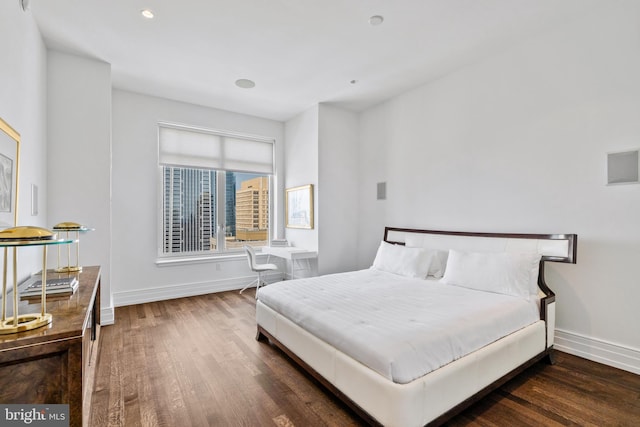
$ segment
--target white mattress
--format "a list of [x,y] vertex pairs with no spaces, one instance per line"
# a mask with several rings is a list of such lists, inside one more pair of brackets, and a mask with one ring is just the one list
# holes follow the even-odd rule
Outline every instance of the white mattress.
[[396,383],[405,384],[539,320],[538,308],[535,302],[511,296],[479,291],[443,284],[433,280],[413,279],[371,269],[319,277],[280,282],[261,288],[258,293],[258,300],[335,348]]

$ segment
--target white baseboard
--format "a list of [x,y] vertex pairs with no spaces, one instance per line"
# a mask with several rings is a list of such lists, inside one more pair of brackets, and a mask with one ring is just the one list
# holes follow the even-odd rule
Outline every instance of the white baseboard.
[[[236,290],[241,289],[257,277],[252,275],[244,277],[230,279],[200,282],[188,283],[130,291],[117,292],[113,293],[113,301],[114,307],[124,306],[172,299],[225,291]],[[265,281],[269,283],[282,280],[282,273],[275,272],[264,276]]]
[[102,307],[100,311],[100,324],[101,326],[114,324],[114,308],[112,307]]
[[590,360],[611,366],[640,375],[640,350],[635,349],[599,340],[575,333],[556,329],[555,334],[554,347],[558,350]]

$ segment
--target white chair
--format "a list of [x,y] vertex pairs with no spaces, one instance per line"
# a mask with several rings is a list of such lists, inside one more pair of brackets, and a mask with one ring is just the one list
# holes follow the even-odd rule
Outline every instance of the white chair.
[[245,245],[244,249],[247,253],[249,265],[252,271],[256,272],[258,275],[257,279],[253,281],[248,285],[243,288],[240,292],[241,293],[245,290],[250,287],[256,282],[256,297],[258,289],[262,285],[267,283],[262,279],[262,275],[264,272],[278,270],[278,266],[274,264],[257,264],[255,252],[252,246]]

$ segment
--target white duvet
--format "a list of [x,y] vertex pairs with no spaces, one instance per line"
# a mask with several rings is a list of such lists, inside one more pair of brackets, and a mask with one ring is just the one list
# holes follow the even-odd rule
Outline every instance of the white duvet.
[[396,383],[407,383],[526,326],[539,320],[537,304],[522,298],[447,285],[431,280],[414,279],[370,269],[319,277],[278,282],[259,289],[257,298],[263,303],[337,349]]

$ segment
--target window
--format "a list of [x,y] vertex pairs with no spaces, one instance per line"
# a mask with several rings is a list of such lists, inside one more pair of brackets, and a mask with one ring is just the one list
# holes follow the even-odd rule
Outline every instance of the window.
[[271,195],[270,189],[273,170],[273,140],[166,124],[159,125],[159,168],[161,172],[162,210],[160,256],[182,256],[239,250],[243,245],[262,246],[268,244],[269,234]]

